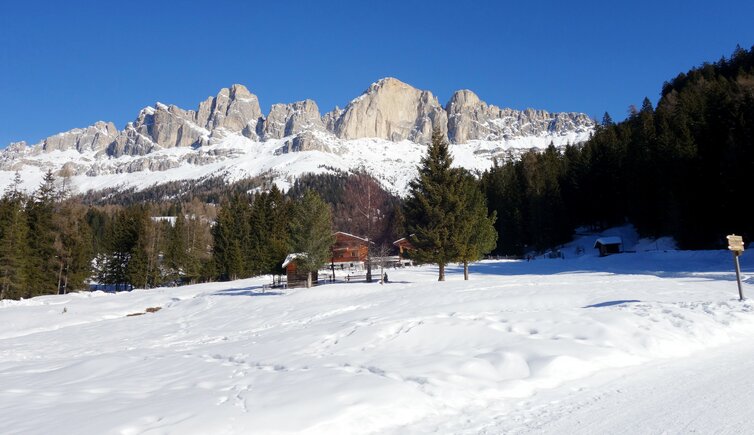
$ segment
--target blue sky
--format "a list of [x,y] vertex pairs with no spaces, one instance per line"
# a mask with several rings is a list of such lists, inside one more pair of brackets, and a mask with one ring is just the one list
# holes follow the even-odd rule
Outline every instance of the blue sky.
[[639,105],[645,95],[656,103],[663,82],[694,66],[730,55],[737,43],[746,49],[754,45],[754,1],[650,1],[614,2],[394,1],[228,1],[140,2],[3,0],[0,20],[0,147],[22,139],[32,144],[49,135],[102,120],[113,121],[120,128],[135,118],[139,109],[158,101],[193,110],[202,99],[233,83],[244,83],[259,99],[265,114],[273,103],[315,99],[323,113],[354,98],[380,77],[394,76],[418,88],[431,90],[444,106],[455,89],[471,89],[489,104],[520,109],[530,107],[552,111],[581,111],[599,119],[606,110],[617,120],[625,117],[629,104]]

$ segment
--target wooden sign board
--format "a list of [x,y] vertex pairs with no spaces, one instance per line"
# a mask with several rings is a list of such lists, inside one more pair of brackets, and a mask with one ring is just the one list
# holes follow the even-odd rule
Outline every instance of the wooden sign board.
[[742,237],[734,234],[726,236],[729,244],[728,249],[732,251],[736,251],[743,252],[744,250],[744,243]]

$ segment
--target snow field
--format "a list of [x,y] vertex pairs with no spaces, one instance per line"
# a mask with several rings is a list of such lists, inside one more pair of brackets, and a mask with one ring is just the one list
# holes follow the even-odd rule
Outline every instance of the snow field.
[[[2,433],[428,433],[475,433],[541,395],[568,388],[573,382],[694,355],[702,351],[739,343],[754,336],[754,303],[739,301],[729,252],[699,252],[657,251],[600,258],[589,255],[564,260],[486,261],[473,266],[471,280],[464,283],[460,268],[450,267],[447,283],[437,283],[435,266],[390,270],[388,285],[358,283],[325,285],[311,289],[262,290],[266,278],[109,294],[98,292],[0,302],[0,404]],[[749,277],[754,267],[744,254],[745,293],[754,298]],[[158,312],[128,317],[152,307],[162,307]]]
[[[94,167],[99,175],[93,176],[84,174],[70,177],[70,188],[76,194],[116,187],[140,190],[172,181],[195,180],[219,176],[230,182],[261,175],[269,175],[280,188],[286,190],[291,187],[295,179],[306,173],[320,174],[341,171],[366,170],[380,180],[387,189],[402,195],[406,194],[408,184],[415,175],[420,159],[426,152],[426,146],[405,140],[399,143],[376,138],[341,140],[328,133],[312,132],[331,152],[313,150],[300,152],[280,153],[280,149],[292,137],[256,142],[234,133],[215,144],[197,148],[183,147],[159,149],[144,156],[96,157],[92,150],[82,154],[74,150],[56,151],[26,156],[20,159],[25,165],[18,165],[24,191],[32,192],[38,188],[47,169],[57,171],[69,162],[88,168]],[[523,137],[500,141],[477,141],[451,146],[456,166],[482,171],[492,166],[492,156],[508,150],[519,151],[535,148],[544,149],[552,142],[557,146],[581,142],[589,138],[588,132],[556,136],[550,135]],[[127,165],[143,161],[160,161],[173,162],[175,167],[162,171],[147,170],[130,173],[126,171]],[[13,183],[16,171],[0,170],[0,189]],[[188,163],[190,157],[211,159],[212,163],[198,164]],[[216,153],[228,154],[222,157],[215,157]]]

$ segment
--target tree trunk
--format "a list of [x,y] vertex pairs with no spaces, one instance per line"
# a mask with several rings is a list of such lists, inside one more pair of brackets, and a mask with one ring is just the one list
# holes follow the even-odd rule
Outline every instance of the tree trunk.
[[306,288],[311,288],[312,286],[312,272],[310,271],[308,272],[307,273],[307,283]]
[[369,245],[369,238],[367,238],[367,256],[366,260],[367,264],[366,278],[366,282],[371,283],[372,281],[371,259],[371,251]]
[[60,267],[58,276],[57,289],[57,294],[60,294],[62,278],[63,270],[63,262],[60,262]]
[[468,261],[465,260],[464,263],[464,280],[468,280],[469,278],[468,265]]
[[444,263],[440,263],[439,265],[438,263],[439,269],[439,276],[438,281],[445,281],[445,265]]

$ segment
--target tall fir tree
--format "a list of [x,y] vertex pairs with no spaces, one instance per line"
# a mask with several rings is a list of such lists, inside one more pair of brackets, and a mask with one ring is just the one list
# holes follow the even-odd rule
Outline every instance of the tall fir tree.
[[55,234],[53,220],[56,195],[55,178],[50,170],[44,176],[42,184],[29,200],[26,206],[29,231],[29,258],[28,263],[29,269],[28,292],[29,296],[54,293],[58,293],[58,262],[55,257]]
[[185,217],[180,207],[176,211],[175,221],[168,229],[165,244],[165,249],[163,255],[163,265],[167,279],[172,282],[178,282],[185,276],[190,253],[187,241],[187,225]]
[[213,259],[218,276],[222,280],[234,280],[245,276],[245,266],[243,248],[248,238],[248,218],[247,207],[241,204],[242,200],[240,195],[234,195],[231,199],[223,202],[220,207],[215,225],[212,232],[213,236]]
[[0,299],[18,299],[22,297],[28,297],[28,254],[29,250],[28,241],[28,222],[24,207],[26,200],[25,196],[20,190],[21,180],[17,172],[14,183],[8,188],[0,201]]
[[300,201],[294,207],[290,222],[291,245],[293,250],[300,255],[297,259],[297,267],[308,275],[307,282],[307,288],[312,286],[312,273],[318,270],[328,262],[332,255],[331,249],[335,240],[332,229],[332,217],[329,205],[323,201],[319,195],[312,190],[307,190]]
[[268,203],[269,209],[268,222],[268,226],[270,230],[270,238],[268,247],[269,253],[269,262],[266,267],[266,272],[275,275],[283,275],[282,264],[288,253],[291,253],[291,239],[289,227],[289,223],[292,213],[292,205],[290,200],[284,196],[280,190],[273,184],[268,194]]
[[270,252],[269,247],[271,239],[270,216],[271,211],[269,197],[266,192],[262,192],[255,195],[253,201],[250,211],[249,232],[249,237],[248,244],[245,249],[248,256],[248,269],[253,276],[260,275],[264,273],[268,273],[268,269],[270,262]]
[[497,233],[494,226],[496,219],[495,210],[489,215],[485,197],[481,190],[480,184],[473,175],[464,170],[459,170],[459,193],[461,197],[461,203],[457,212],[457,220],[452,234],[458,261],[464,265],[464,279],[469,280],[469,263],[482,259],[484,255],[490,252],[496,247]]
[[453,233],[461,200],[458,190],[458,175],[451,168],[452,161],[447,142],[441,132],[436,129],[433,133],[431,143],[428,147],[426,155],[422,158],[417,177],[409,183],[409,195],[405,203],[404,212],[407,230],[411,242],[416,249],[412,254],[417,261],[436,263],[439,268],[438,281],[445,281],[445,266],[457,257],[456,246],[453,241]]
[[92,276],[92,260],[94,256],[92,241],[92,232],[86,220],[86,208],[75,201],[67,200],[57,205],[54,220],[54,224],[56,236],[54,247],[56,252],[55,257],[58,263],[58,293],[66,293],[72,290],[81,290],[86,288],[86,281]]

